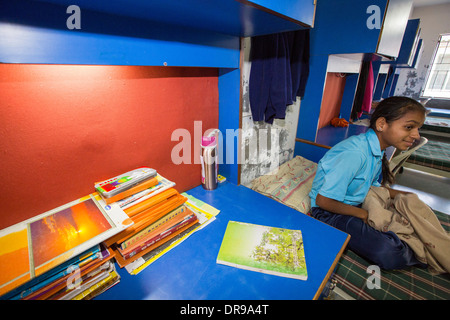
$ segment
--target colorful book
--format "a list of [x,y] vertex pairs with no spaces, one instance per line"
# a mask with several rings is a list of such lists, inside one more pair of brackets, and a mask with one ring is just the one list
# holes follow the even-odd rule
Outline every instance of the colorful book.
[[186,225],[175,231],[169,235],[165,236],[164,238],[160,240],[156,243],[152,245],[128,259],[124,259],[118,250],[117,247],[113,247],[113,249],[116,254],[115,259],[116,257],[116,262],[118,263],[119,267],[123,268],[132,263],[137,259],[141,258],[144,255],[159,247],[160,246],[169,241],[176,236],[197,223],[198,223],[198,219],[196,219],[192,222]]
[[94,246],[130,227],[133,223],[121,208],[113,204],[108,206],[98,194],[91,194],[85,197],[78,199],[37,216],[9,227],[0,231],[0,296],[39,276]]
[[173,218],[186,211],[186,207],[183,205],[171,211],[167,214],[148,226],[144,229],[138,232],[133,236],[124,241],[125,242],[120,243],[119,247],[122,251],[135,244],[146,237],[152,232]]
[[114,264],[112,264],[112,270],[109,272],[107,277],[101,280],[84,291],[76,296],[71,298],[71,300],[89,300],[97,296],[110,288],[116,284],[120,282],[120,276],[117,272]]
[[[93,291],[103,284],[103,280],[109,277],[111,272],[115,270],[114,263],[113,261],[108,261],[103,264],[97,267],[96,269],[81,277],[78,284],[69,289],[63,290],[52,296],[50,300],[68,300],[72,299],[80,294],[84,296]],[[84,291],[87,294],[83,294]]]
[[158,180],[156,176],[152,178],[144,181],[126,190],[108,198],[103,197],[102,193],[101,195],[106,204],[110,204],[114,202],[128,198],[142,191],[147,190],[152,187],[156,186],[158,184]]
[[217,259],[217,263],[248,270],[280,276],[290,278],[305,280],[307,279],[307,273],[302,234],[300,230],[293,230],[252,224],[233,221],[229,221],[222,242]]
[[197,221],[197,217],[192,213],[190,213],[180,219],[176,219],[180,221],[173,221],[166,229],[162,229],[153,233],[147,238],[143,239],[144,240],[131,247],[124,250],[117,249],[125,259],[129,259],[138,253],[143,251],[152,246],[157,244],[161,240],[165,238],[179,230],[187,225]]
[[180,244],[194,232],[198,230],[201,226],[198,219],[194,224],[189,224],[189,228],[184,228],[184,230],[169,240],[153,249],[147,252],[143,255],[131,263],[125,266],[126,269],[130,274],[135,275],[139,273],[155,261],[167,253],[172,249]]
[[131,188],[143,182],[156,176],[156,170],[146,167],[141,167],[128,172],[127,172],[106,180],[100,182],[96,182],[94,186],[98,193],[102,195],[105,198],[109,198],[113,196]]
[[165,178],[158,174],[157,173],[156,179],[158,180],[158,184],[142,191],[136,193],[126,198],[117,201],[116,203],[124,210],[150,198],[166,190],[175,186],[175,183]]
[[220,211],[208,204],[186,193],[180,194],[188,199],[184,205],[197,216],[198,221],[168,241],[143,255],[137,259],[125,266],[126,269],[130,274],[135,275],[139,273],[172,249],[180,244],[194,233],[202,229],[215,220]]
[[21,299],[31,294],[51,283],[57,281],[61,278],[69,274],[74,267],[80,267],[87,262],[97,259],[102,257],[102,253],[99,244],[82,253],[60,265],[35,278],[16,288],[10,291],[6,294],[0,297],[0,300],[6,299],[15,300]]

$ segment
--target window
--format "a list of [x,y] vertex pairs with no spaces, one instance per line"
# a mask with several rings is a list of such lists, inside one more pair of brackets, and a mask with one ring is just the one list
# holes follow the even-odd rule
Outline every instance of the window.
[[450,34],[445,34],[440,37],[434,57],[431,69],[428,75],[423,96],[437,98],[450,98]]

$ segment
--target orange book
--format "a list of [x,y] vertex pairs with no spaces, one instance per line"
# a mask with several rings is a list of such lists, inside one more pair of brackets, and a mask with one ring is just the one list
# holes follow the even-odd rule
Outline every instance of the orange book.
[[136,225],[135,229],[137,229],[140,224],[154,219],[154,217],[158,215],[162,212],[166,213],[173,209],[172,208],[178,204],[180,205],[186,201],[185,197],[178,194],[178,195],[172,197],[163,201],[152,207],[136,215],[132,219]]
[[[23,300],[44,300],[49,298],[67,287],[67,280],[74,275],[68,273],[67,275],[56,281],[49,284],[48,285],[25,297]],[[116,253],[112,251],[111,247],[106,249],[110,252],[109,256],[103,259],[97,259],[89,262],[81,267],[80,266],[80,271],[79,276],[82,277],[94,270],[109,260],[115,257]]]
[[[170,189],[155,196],[153,203],[148,203],[144,206],[140,206],[144,211],[136,212],[130,218],[134,223],[133,225],[112,237],[104,241],[106,246],[110,246],[115,243],[120,243],[126,240],[140,231],[150,224],[169,212],[183,204],[188,199],[180,194],[174,189],[171,187],[172,191],[167,193]],[[166,199],[167,195],[169,195],[170,199]]]
[[167,230],[185,220],[187,216],[192,216],[193,214],[188,208],[187,210],[170,219],[156,228],[151,232],[147,235],[138,241],[134,243],[125,249],[121,249],[118,245],[118,250],[122,255],[123,257],[127,258],[131,257],[131,254],[136,253],[144,249],[150,245],[147,244],[151,243],[159,236]]
[[109,198],[102,197],[106,204],[109,204],[128,197],[134,194],[149,188],[158,184],[158,180],[156,176],[139,184],[131,188],[120,193]]
[[115,258],[120,268],[122,268],[126,266],[137,259],[141,257],[160,246],[176,236],[181,233],[188,229],[197,223],[198,223],[198,219],[194,219],[196,220],[192,222],[180,229],[161,240],[151,246],[140,252],[136,254],[128,259],[124,259],[118,250],[117,247],[113,247],[113,251],[117,252],[116,253],[116,257]]
[[178,193],[178,191],[173,188],[170,188],[158,194],[132,206],[126,209],[124,209],[124,211],[130,218],[146,209],[147,209],[166,199],[170,198],[171,196],[179,194]]
[[186,198],[180,195],[176,196],[176,197],[169,200],[168,201],[157,206],[157,208],[152,208],[151,212],[146,214],[147,215],[143,217],[139,217],[140,219],[132,220],[136,222],[133,226],[134,228],[132,232],[124,237],[118,239],[115,243],[121,243],[145,228],[152,223],[156,221],[171,211],[182,205],[186,200]]
[[185,211],[186,211],[187,207],[183,205],[181,205],[181,206],[171,211],[165,215],[161,218],[145,227],[144,229],[138,232],[137,232],[129,238],[121,243],[120,244],[120,249],[124,249],[139,241],[141,239],[145,237],[151,232],[164,223],[164,221],[165,221],[169,220]]

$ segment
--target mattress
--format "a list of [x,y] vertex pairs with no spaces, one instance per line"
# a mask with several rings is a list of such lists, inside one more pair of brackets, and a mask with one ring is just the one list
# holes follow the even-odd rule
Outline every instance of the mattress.
[[425,121],[424,125],[420,129],[427,130],[437,132],[439,132],[450,133],[450,118],[436,117],[430,117],[428,116]]
[[450,143],[442,141],[437,141],[429,140],[428,143],[423,146],[419,149],[415,150],[408,159],[407,162],[446,171],[450,171]]
[[[376,288],[368,289],[368,282],[370,274],[367,272],[368,267],[373,264],[348,249],[346,249],[337,265],[336,271],[332,277],[336,281],[336,286],[355,299],[360,300],[450,300],[450,274],[436,275],[431,274],[428,270],[416,267],[412,267],[408,269],[389,271],[380,270],[380,285],[379,289]],[[434,211],[439,220],[446,231],[450,233],[450,216],[444,213]],[[376,284],[373,280],[372,284]]]

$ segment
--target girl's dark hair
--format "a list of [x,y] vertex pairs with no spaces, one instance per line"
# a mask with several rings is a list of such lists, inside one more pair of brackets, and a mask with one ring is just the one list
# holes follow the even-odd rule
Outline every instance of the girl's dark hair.
[[[376,106],[375,110],[372,115],[370,121],[370,128],[376,131],[376,120],[379,118],[384,117],[387,123],[389,123],[398,119],[399,119],[407,113],[414,111],[419,111],[424,113],[425,116],[426,112],[426,108],[420,103],[413,99],[407,97],[397,96],[393,96],[395,97],[390,97],[383,100]],[[382,162],[382,185],[390,184],[394,184],[394,177],[392,173],[389,169],[389,163],[385,154],[384,154]]]

